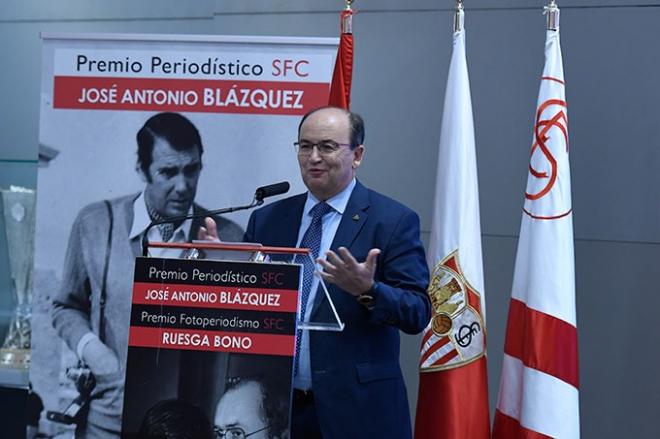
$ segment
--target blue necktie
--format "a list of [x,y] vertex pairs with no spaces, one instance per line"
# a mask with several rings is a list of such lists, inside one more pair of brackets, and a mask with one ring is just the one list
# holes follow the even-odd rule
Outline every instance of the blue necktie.
[[[312,220],[301,241],[300,248],[309,248],[311,258],[315,260],[319,256],[322,233],[322,220],[323,216],[332,211],[332,207],[324,202],[319,202],[309,211],[312,216]],[[305,314],[313,280],[313,274],[316,266],[310,258],[305,255],[303,256],[296,256],[295,262],[303,264],[303,274],[302,293],[300,299],[301,308],[300,313],[301,320],[304,320]],[[295,352],[294,377],[298,372],[299,360],[298,360],[302,336],[302,330],[298,330],[296,335]]]

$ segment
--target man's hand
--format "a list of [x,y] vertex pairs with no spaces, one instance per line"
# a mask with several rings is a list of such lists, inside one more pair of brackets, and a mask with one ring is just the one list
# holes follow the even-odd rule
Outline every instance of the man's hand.
[[212,241],[220,242],[217,230],[217,226],[214,220],[210,217],[206,217],[204,221],[205,221],[205,226],[199,227],[197,239],[199,240]]
[[380,253],[380,249],[371,249],[368,254],[365,262],[359,263],[345,247],[339,247],[338,254],[332,251],[326,252],[326,260],[320,259],[315,260],[323,267],[323,271],[319,273],[324,280],[334,284],[356,297],[370,290],[373,286],[377,257]]
[[85,346],[82,352],[84,362],[90,369],[94,375],[104,375],[116,372],[119,370],[119,362],[114,352],[103,343],[98,338],[94,337]]

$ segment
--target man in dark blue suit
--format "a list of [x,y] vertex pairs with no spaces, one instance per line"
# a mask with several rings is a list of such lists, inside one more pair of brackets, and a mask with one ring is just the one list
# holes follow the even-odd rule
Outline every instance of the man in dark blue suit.
[[[426,327],[431,315],[431,306],[426,291],[429,275],[423,248],[419,238],[419,218],[413,211],[399,203],[365,187],[355,179],[355,174],[363,158],[364,123],[359,115],[338,108],[326,107],[309,112],[300,122],[297,146],[301,174],[308,192],[273,203],[254,212],[249,221],[244,240],[270,246],[297,247],[314,247],[307,235],[316,235],[321,275],[330,286],[329,293],[346,328],[341,332],[303,331],[294,370],[294,397],[291,435],[293,439],[410,438],[412,434],[405,386],[399,364],[399,330],[412,334],[419,333]],[[301,307],[308,320],[329,321],[330,308],[318,306],[323,292],[317,289],[319,280],[314,280],[309,289],[309,297]],[[314,228],[316,205],[324,207],[320,217],[320,228]]]

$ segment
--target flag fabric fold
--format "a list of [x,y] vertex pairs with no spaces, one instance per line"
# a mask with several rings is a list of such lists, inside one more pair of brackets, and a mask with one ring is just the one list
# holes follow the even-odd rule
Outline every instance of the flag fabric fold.
[[573,236],[567,110],[559,30],[547,30],[545,49],[545,65],[540,86],[527,182],[507,325],[500,388],[493,430],[493,439],[537,438],[579,438],[578,352],[576,322]]
[[428,257],[431,274],[429,293],[433,308],[433,319],[423,334],[420,364],[420,378],[414,436],[418,439],[455,439],[460,438],[485,439],[490,437],[486,355],[485,305],[475,143],[471,100],[465,50],[465,32],[462,28],[454,33],[453,48],[446,89],[440,139],[434,209]]
[[330,88],[329,101],[329,105],[339,107],[348,110],[350,105],[353,63],[354,43],[352,31],[352,16],[354,12],[350,9],[342,11],[340,18],[342,30]]

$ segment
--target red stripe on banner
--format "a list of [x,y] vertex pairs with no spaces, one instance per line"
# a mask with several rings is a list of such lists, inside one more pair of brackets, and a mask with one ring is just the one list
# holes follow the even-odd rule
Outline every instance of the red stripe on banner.
[[512,298],[510,304],[504,352],[522,361],[525,366],[544,372],[578,388],[579,384],[577,334],[576,328],[563,320],[530,308],[520,301]]
[[219,352],[227,352],[266,355],[293,356],[295,348],[295,335],[258,334],[181,329],[172,329],[131,326],[129,334],[129,346],[136,347]]
[[415,424],[415,439],[454,439],[458,438],[481,439],[488,439],[490,435],[490,420],[488,400],[487,364],[485,357],[463,366],[448,370],[420,373],[418,399]]
[[167,111],[299,115],[305,114],[310,110],[326,104],[329,94],[329,85],[325,83],[281,82],[273,81],[244,81],[136,78],[57,76],[54,79],[54,108],[106,110]]
[[420,361],[420,365],[424,363],[428,358],[430,356],[435,352],[450,342],[449,337],[442,337],[432,344],[422,355]]
[[428,330],[424,332],[421,344],[422,349],[424,345],[433,335],[434,335],[432,330],[428,329],[430,330]]
[[552,437],[523,427],[518,420],[503,413],[496,409],[494,420],[492,439],[552,439]]
[[431,364],[430,367],[436,366],[440,366],[445,364],[459,355],[458,351],[456,349],[452,349],[452,350]]
[[297,312],[298,290],[250,289],[239,287],[149,283],[135,282],[133,289],[132,304],[205,308],[253,310],[264,311]]

